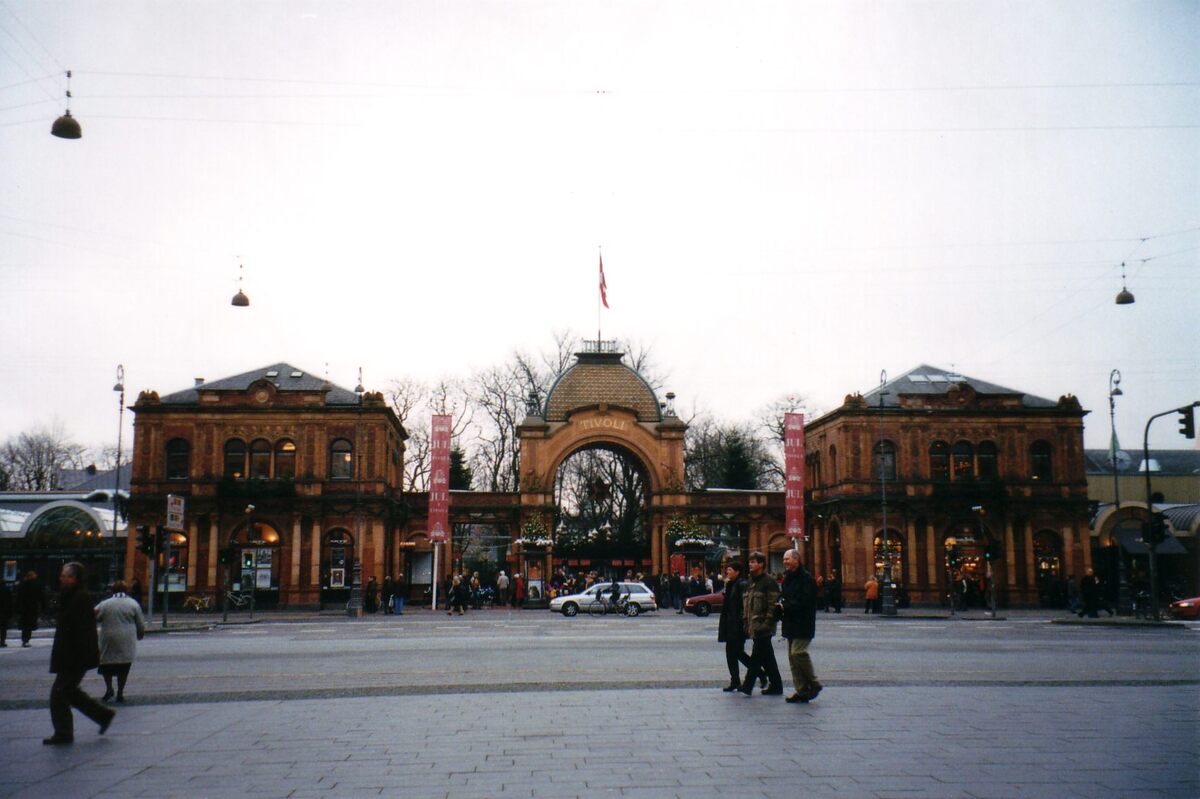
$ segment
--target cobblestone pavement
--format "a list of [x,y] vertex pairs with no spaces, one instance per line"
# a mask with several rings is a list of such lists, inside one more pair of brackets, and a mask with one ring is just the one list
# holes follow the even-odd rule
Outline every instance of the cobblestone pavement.
[[728,695],[714,689],[576,690],[510,693],[136,706],[122,709],[106,737],[81,722],[72,748],[43,747],[38,738],[49,729],[44,709],[3,712],[0,795],[16,797],[315,797],[319,796],[492,797],[800,797],[1194,797],[1200,794],[1196,692],[1156,688],[884,688],[830,689],[811,705],[788,705],[777,697]]
[[[131,681],[131,697],[105,737],[77,715],[75,745],[45,748],[48,638],[42,630],[32,649],[0,650],[0,797],[357,797],[688,797],[1162,797],[1200,797],[1200,637],[1196,626],[1163,630],[1055,626],[1032,614],[982,624],[820,617],[814,656],[827,689],[812,705],[789,705],[777,697],[724,695],[722,656],[714,641],[715,621],[668,614],[646,619],[564,619],[499,611],[452,620],[430,613],[361,622],[322,618],[151,636],[143,642]],[[94,693],[100,683],[93,673],[84,683]]]

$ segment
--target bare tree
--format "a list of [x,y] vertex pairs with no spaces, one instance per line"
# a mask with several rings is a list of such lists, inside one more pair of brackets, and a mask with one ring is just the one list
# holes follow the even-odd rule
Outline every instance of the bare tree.
[[432,414],[449,414],[452,418],[452,438],[457,439],[470,430],[472,412],[460,382],[454,379],[444,378],[432,386],[411,378],[402,378],[391,381],[387,393],[389,403],[410,437],[405,443],[405,455],[402,486],[405,491],[427,491],[430,465],[430,426]]
[[805,396],[796,392],[790,392],[779,396],[761,408],[756,415],[758,431],[763,438],[763,443],[770,460],[767,468],[770,485],[781,486],[785,483],[784,459],[785,415],[789,413],[808,412],[808,402]]
[[42,427],[21,433],[11,438],[0,447],[0,479],[7,483],[9,490],[28,491],[45,491],[57,488],[60,475],[64,469],[76,469],[85,467],[86,449],[71,441],[60,422],[56,421],[49,427]]

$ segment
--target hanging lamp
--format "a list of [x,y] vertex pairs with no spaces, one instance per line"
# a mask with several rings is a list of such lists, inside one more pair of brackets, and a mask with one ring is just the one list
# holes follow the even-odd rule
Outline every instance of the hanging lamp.
[[1116,295],[1115,304],[1120,305],[1127,305],[1135,303],[1135,296],[1126,288],[1125,269],[1125,263],[1122,261],[1122,290]]
[[65,74],[67,78],[67,88],[66,92],[67,106],[63,115],[56,119],[52,125],[51,134],[56,137],[66,139],[80,139],[82,135],[81,127],[79,123],[71,114],[69,107],[69,102],[72,96],[70,89],[70,80],[73,73],[68,69]]
[[245,295],[242,289],[242,274],[243,266],[239,264],[238,290],[231,300],[231,305],[237,307],[247,307],[251,304],[247,295]]

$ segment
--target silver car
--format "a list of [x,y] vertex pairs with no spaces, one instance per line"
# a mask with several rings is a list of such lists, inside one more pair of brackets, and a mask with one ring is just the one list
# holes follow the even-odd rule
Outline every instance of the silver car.
[[[556,597],[550,601],[550,609],[569,617],[575,616],[581,612],[599,615],[613,611],[608,607],[612,582],[601,581],[580,593]],[[624,613],[628,616],[635,616],[643,612],[658,610],[656,600],[652,591],[642,582],[619,582],[621,599],[624,603]]]

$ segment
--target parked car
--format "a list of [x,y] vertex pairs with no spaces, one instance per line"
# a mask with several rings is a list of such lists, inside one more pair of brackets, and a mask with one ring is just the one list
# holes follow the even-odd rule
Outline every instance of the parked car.
[[701,617],[708,616],[711,612],[715,610],[719,612],[723,605],[724,594],[723,591],[693,597],[686,599],[684,603],[684,610]]
[[1169,606],[1169,610],[1172,616],[1177,619],[1195,619],[1200,618],[1200,597],[1194,597],[1179,600],[1171,603]]
[[[556,597],[550,601],[550,609],[555,612],[561,612],[564,616],[573,617],[581,611],[586,612],[599,600],[597,594],[603,594],[605,601],[612,585],[611,581],[601,581],[580,593]],[[654,594],[645,584],[638,582],[619,582],[621,596],[628,595],[628,605],[626,615],[635,616],[642,612],[658,610]]]

